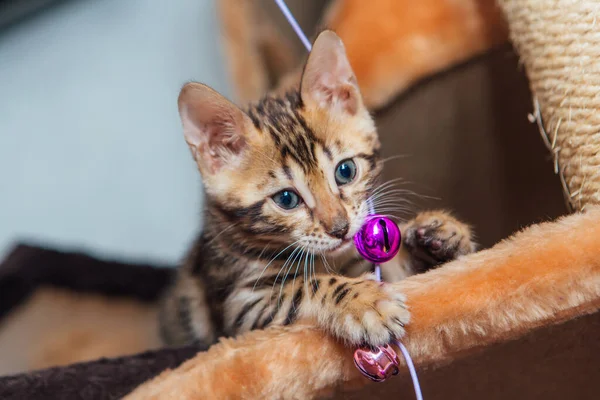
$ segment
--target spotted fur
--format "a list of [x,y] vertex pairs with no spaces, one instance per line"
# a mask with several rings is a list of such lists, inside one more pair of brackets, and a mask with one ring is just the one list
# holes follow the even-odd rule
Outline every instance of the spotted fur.
[[[275,325],[289,325],[300,319],[310,319],[341,339],[350,343],[382,344],[402,335],[409,316],[401,293],[395,293],[390,286],[376,282],[366,273],[373,267],[356,254],[351,239],[362,225],[367,213],[366,201],[372,194],[381,172],[380,145],[373,120],[363,105],[357,85],[340,40],[334,33],[325,31],[316,41],[306,66],[300,88],[281,96],[268,96],[243,111],[205,85],[190,82],[181,91],[179,102],[185,137],[203,178],[206,191],[204,230],[194,244],[173,286],[165,298],[161,312],[161,330],[167,344],[180,344],[195,340],[209,345],[219,337]],[[302,200],[298,207],[287,211],[275,203],[273,196],[284,189],[294,191]],[[460,232],[467,246],[471,246],[469,229],[442,213],[437,228]],[[355,177],[346,185],[335,179],[335,168],[344,160],[352,160],[356,167]],[[404,251],[386,270],[396,268],[404,276],[417,271],[412,266],[413,254]]]

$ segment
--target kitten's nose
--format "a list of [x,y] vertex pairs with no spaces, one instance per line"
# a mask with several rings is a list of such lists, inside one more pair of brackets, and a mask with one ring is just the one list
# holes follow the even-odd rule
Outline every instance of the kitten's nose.
[[344,239],[349,230],[349,222],[344,218],[339,218],[334,221],[334,223],[331,228],[328,232],[328,234],[332,236],[340,239]]

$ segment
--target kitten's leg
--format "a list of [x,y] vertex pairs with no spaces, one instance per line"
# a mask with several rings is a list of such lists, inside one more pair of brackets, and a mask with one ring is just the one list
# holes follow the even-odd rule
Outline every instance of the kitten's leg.
[[210,346],[217,338],[214,331],[209,312],[209,308],[204,297],[204,290],[202,284],[193,277],[188,275],[187,271],[180,271],[181,276],[176,281],[166,292],[160,302],[159,309],[159,326],[161,339],[165,345],[181,345],[193,343],[203,346]]
[[393,285],[376,281],[374,276],[369,274],[358,278],[354,278],[323,276],[317,286],[311,281],[310,299],[307,303],[304,311],[305,315],[316,318],[319,325],[327,330],[337,337],[351,344],[383,345],[404,335],[404,326],[409,322],[409,313],[404,303],[405,297],[395,289]]
[[[597,312],[600,306],[600,208],[589,207],[585,213],[574,214],[554,222],[535,225],[498,244],[484,253],[470,255],[439,270],[411,278],[393,285],[407,293],[414,317],[405,344],[419,368],[450,363],[477,349],[518,338],[541,327],[562,323],[570,319]],[[145,400],[157,398],[192,398],[203,392],[205,398],[266,398],[276,393],[281,398],[324,398],[324,390],[367,382],[353,365],[352,351],[304,326],[282,330],[275,329],[218,344],[208,351],[199,353],[193,360],[170,372],[166,372],[138,389],[127,400]],[[223,376],[236,378],[233,384],[222,384]],[[586,337],[596,337],[590,329]]]
[[419,214],[401,228],[403,235],[402,251],[398,258],[409,275],[423,272],[457,258],[462,255],[469,254],[475,250],[475,244],[472,239],[472,234],[469,226],[459,221],[448,213],[443,211],[427,211]]
[[236,334],[247,330],[276,325],[287,325],[304,318],[315,320],[318,325],[345,342],[356,345],[360,344],[379,345],[388,343],[393,339],[404,335],[404,325],[409,321],[409,313],[404,304],[404,296],[394,289],[393,285],[375,281],[373,275],[367,275],[357,278],[327,275],[323,274],[314,277],[305,283],[300,278],[294,283],[284,283],[279,295],[280,287],[278,283],[273,292],[271,284],[266,288],[256,287],[252,290],[240,291],[233,295],[227,309],[232,311],[228,317],[230,329]]

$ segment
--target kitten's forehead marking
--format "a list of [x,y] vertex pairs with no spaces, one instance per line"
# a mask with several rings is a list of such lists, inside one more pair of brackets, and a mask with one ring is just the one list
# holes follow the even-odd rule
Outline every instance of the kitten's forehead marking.
[[332,193],[336,196],[340,194],[339,188],[335,180],[335,170],[336,166],[333,162],[333,156],[330,150],[326,147],[322,147],[318,155],[319,160],[319,164],[321,165],[323,175],[326,179]]
[[282,168],[286,177],[290,180],[292,184],[304,201],[307,206],[311,209],[314,209],[316,205],[316,201],[314,196],[311,191],[306,182],[306,177],[301,167],[294,162],[290,162],[291,165],[285,164]]
[[284,97],[266,97],[257,104],[249,108],[247,113],[257,129],[269,135],[280,153],[283,160],[290,158],[296,162],[302,169],[306,173],[318,167],[318,163],[315,152],[317,147],[323,144],[306,122],[301,112],[304,108],[299,92],[288,92]]
[[314,197],[307,184],[303,180],[299,179],[294,179],[294,185],[303,199],[305,203],[310,209],[314,209],[316,206],[316,201]]

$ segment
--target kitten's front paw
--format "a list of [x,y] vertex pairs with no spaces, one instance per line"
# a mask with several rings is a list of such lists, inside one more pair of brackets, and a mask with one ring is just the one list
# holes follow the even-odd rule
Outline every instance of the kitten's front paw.
[[[336,336],[354,345],[367,345],[376,346],[390,343],[394,339],[402,337],[405,333],[404,326],[408,323],[410,315],[404,303],[405,298],[401,293],[397,292],[392,284],[382,283],[368,279],[358,279],[351,281],[343,290],[349,287],[351,291],[346,297],[346,301],[341,301],[336,305],[335,318],[331,321],[333,324],[332,329]],[[336,297],[334,288],[334,303]]]
[[420,214],[405,227],[404,232],[403,244],[412,257],[416,272],[423,272],[433,267],[455,259],[462,255],[468,254],[474,251],[475,246],[471,238],[471,232],[469,227],[443,211],[432,211]]

